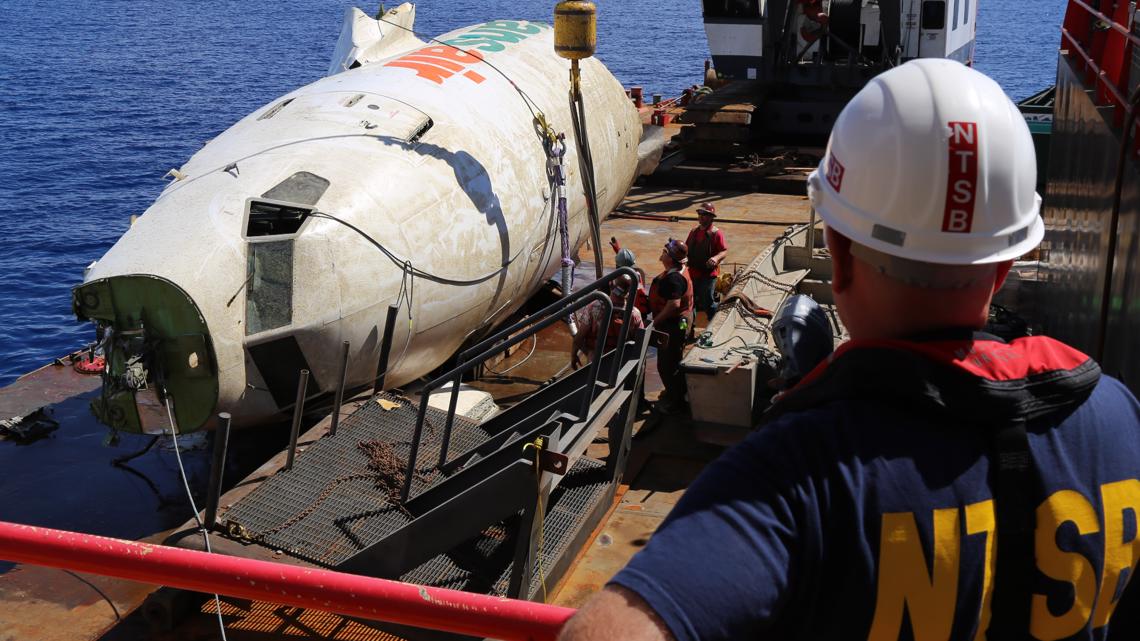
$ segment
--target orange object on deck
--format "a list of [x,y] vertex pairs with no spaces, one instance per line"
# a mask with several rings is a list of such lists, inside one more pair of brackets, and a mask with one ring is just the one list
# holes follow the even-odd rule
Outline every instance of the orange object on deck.
[[100,356],[96,356],[83,359],[81,359],[74,362],[73,367],[77,373],[92,375],[102,373],[105,367],[105,359]]

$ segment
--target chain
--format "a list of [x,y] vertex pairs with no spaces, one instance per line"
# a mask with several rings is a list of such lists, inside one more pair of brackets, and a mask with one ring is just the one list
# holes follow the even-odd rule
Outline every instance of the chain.
[[232,521],[226,521],[227,533],[233,538],[256,543],[262,543],[270,536],[284,530],[309,516],[330,496],[332,492],[339,484],[354,480],[373,478],[375,473],[360,473],[337,478],[327,484],[321,494],[306,508],[295,514],[281,523],[269,529],[256,533],[250,533],[246,527],[239,523]]

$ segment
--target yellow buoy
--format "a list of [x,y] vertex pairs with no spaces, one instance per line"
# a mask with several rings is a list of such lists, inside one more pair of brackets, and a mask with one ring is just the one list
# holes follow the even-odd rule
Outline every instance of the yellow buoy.
[[593,2],[581,0],[563,0],[554,7],[554,32],[555,51],[561,57],[573,60],[579,60],[591,57],[596,50],[596,8]]

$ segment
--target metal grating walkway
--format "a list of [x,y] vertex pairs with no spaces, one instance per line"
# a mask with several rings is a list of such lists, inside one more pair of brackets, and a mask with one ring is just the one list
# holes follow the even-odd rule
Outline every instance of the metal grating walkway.
[[[336,436],[325,436],[298,453],[293,470],[281,470],[222,515],[230,534],[329,568],[333,567],[408,522],[411,518],[388,498],[399,493],[406,467],[419,404],[386,393],[374,398],[341,421]],[[411,493],[413,497],[446,478],[435,470],[447,413],[429,407]],[[478,425],[458,415],[454,421],[449,452],[460,454],[483,443],[489,434]],[[379,397],[399,404],[398,408],[385,411],[375,400]]]
[[[506,596],[512,567],[517,517],[485,530],[483,534],[431,560],[402,576],[400,580],[423,585]],[[567,476],[551,496],[544,524],[540,564],[536,562],[531,581],[531,598],[541,596],[542,584],[540,574],[549,575],[558,559],[566,553],[574,538],[586,524],[589,514],[607,495],[609,479],[603,462],[583,457],[578,460]]]

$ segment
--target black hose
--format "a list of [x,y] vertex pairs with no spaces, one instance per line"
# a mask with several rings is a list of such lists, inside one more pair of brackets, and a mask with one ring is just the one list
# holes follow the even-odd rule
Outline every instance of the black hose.
[[580,87],[578,68],[578,61],[572,62],[571,99],[570,108],[575,137],[579,151],[579,162],[582,173],[589,221],[591,229],[591,245],[596,258],[594,262],[596,278],[601,279],[603,275],[601,252],[600,215],[596,197],[596,187],[594,169],[589,143],[584,110],[584,103]]
[[473,279],[465,280],[453,279],[439,276],[412,266],[409,260],[399,258],[389,250],[361,229],[344,220],[324,212],[315,211],[310,214],[310,217],[327,219],[340,224],[355,232],[379,250],[395,264],[411,275],[441,284],[456,286],[470,286],[480,284],[498,276],[514,261],[517,256],[509,258],[506,264],[494,271],[482,276]]
[[[616,208],[609,218],[644,220],[666,222],[699,221],[699,217],[664,214],[642,213]],[[795,224],[795,222],[768,220],[753,220],[721,218],[717,217],[716,224],[735,224],[781,226],[787,227]]]

